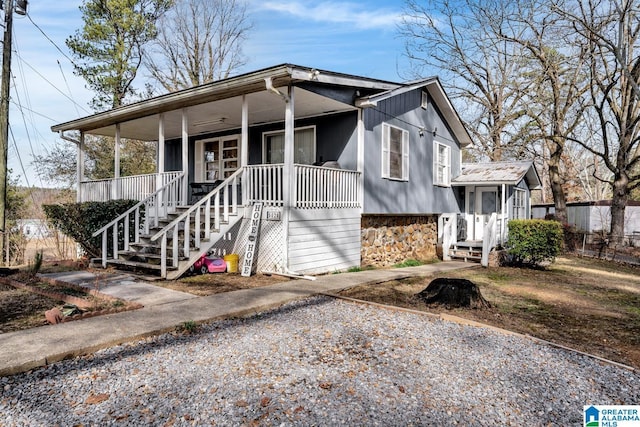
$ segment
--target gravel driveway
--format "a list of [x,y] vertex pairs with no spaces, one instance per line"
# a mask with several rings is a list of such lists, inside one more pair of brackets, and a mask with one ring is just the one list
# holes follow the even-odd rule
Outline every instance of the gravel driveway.
[[480,328],[462,326],[415,314],[398,312],[322,297],[291,303],[281,308],[249,318],[211,323],[192,335],[170,334],[102,351],[91,356],[57,363],[44,369],[0,379],[0,426],[29,425],[314,425],[558,425],[581,425],[584,404],[640,404],[640,375],[569,352]]

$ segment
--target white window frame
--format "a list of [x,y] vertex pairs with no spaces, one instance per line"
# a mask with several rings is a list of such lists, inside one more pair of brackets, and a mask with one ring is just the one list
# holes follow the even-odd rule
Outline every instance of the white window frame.
[[[514,188],[513,201],[513,219],[527,219],[527,211],[526,190],[519,188]],[[521,198],[521,200],[518,199]]]
[[[381,145],[382,151],[382,178],[400,181],[409,181],[409,132],[406,130],[396,126],[391,125],[387,123],[382,123],[382,141]],[[391,176],[390,165],[391,152],[390,151],[391,146],[390,141],[390,133],[392,128],[401,131],[402,138],[400,155],[402,159],[400,176]]]
[[[447,187],[451,187],[451,147],[438,141],[434,141],[433,162],[433,181],[435,186]],[[446,153],[445,155],[444,164],[440,159],[440,148],[444,148]],[[440,180],[439,176],[440,176],[439,172],[442,167],[444,169],[443,176],[444,180]]]
[[429,102],[429,96],[427,92],[423,90],[421,94],[421,108],[426,110],[428,108]]
[[[269,136],[280,135],[284,135],[285,131],[283,130],[273,131],[263,132],[262,137],[262,155],[263,163],[267,164],[266,163],[267,153],[267,139]],[[317,154],[317,134],[315,125],[294,128],[294,154],[295,152],[295,134],[300,131],[311,129],[313,130],[313,149],[312,158],[315,159]],[[294,156],[294,163],[296,163],[295,160],[295,153]],[[315,161],[310,164],[312,164],[316,161]]]

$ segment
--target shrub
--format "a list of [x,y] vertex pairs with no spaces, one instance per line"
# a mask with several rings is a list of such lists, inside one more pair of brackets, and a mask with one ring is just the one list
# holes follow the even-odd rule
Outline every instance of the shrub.
[[520,265],[526,265],[539,267],[542,262],[548,261],[553,262],[555,258],[560,252],[563,239],[563,229],[561,224],[556,221],[542,220],[512,220],[508,222],[509,232],[509,236],[507,244],[507,249],[512,258],[513,262]]
[[[57,229],[77,242],[89,257],[99,257],[101,253],[102,236],[92,237],[93,233],[139,202],[135,200],[113,200],[105,202],[92,202],[72,203],[56,205],[44,205],[43,208],[49,220]],[[119,228],[118,242],[122,242],[124,230],[122,222]],[[133,234],[135,224],[132,214],[128,230]],[[108,238],[108,251],[112,250],[112,239]]]

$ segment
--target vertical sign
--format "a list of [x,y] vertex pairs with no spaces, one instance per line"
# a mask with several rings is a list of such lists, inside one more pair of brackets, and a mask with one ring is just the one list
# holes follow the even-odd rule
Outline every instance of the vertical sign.
[[250,220],[250,226],[248,240],[242,267],[241,275],[245,277],[251,276],[254,258],[257,246],[263,203],[256,203],[253,207]]

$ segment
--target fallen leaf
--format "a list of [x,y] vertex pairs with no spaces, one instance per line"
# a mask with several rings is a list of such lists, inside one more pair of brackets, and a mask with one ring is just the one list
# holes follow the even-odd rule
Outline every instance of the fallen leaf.
[[96,404],[100,403],[109,399],[109,395],[105,393],[99,394],[95,394],[91,393],[87,398],[84,403],[87,404]]
[[271,400],[271,398],[267,397],[263,397],[261,400],[261,406],[264,407],[268,406]]
[[332,383],[330,382],[322,382],[319,384],[320,388],[327,390],[331,388],[332,387]]

